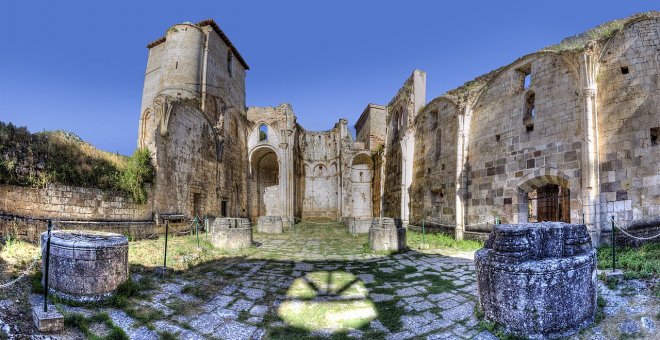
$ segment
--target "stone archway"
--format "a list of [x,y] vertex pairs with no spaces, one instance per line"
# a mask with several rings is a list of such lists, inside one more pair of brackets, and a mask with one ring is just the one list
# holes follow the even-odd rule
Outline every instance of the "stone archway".
[[275,149],[266,145],[255,148],[250,155],[250,184],[252,200],[251,218],[254,222],[260,216],[281,216],[280,182],[280,159]]
[[561,173],[556,169],[541,169],[530,173],[521,179],[518,188],[518,223],[549,221],[556,221],[571,222],[570,203],[571,188],[569,186],[569,179],[565,174]]

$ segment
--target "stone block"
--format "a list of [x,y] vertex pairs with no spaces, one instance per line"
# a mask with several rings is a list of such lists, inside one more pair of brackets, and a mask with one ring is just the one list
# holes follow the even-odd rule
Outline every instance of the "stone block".
[[252,228],[248,218],[216,218],[211,225],[210,228],[211,243],[217,248],[233,250],[248,248],[252,245]]
[[261,233],[278,234],[283,234],[283,222],[282,217],[278,216],[260,216],[258,220],[257,228],[257,232]]
[[369,229],[370,229],[373,218],[369,217],[359,217],[357,218],[349,218],[347,222],[349,231],[352,234],[364,234],[369,233]]
[[374,218],[369,231],[369,244],[371,249],[375,251],[396,251],[398,252],[406,250],[406,229],[403,227],[400,219],[386,218]]
[[34,306],[32,309],[32,314],[33,320],[39,332],[46,333],[58,333],[64,330],[64,320],[63,316],[53,305],[49,305],[47,313],[43,311],[43,306]]

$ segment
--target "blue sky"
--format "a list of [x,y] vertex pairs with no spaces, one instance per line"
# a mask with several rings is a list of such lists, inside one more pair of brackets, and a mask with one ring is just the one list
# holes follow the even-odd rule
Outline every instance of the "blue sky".
[[140,104],[147,53],[146,44],[163,34],[171,24],[214,18],[237,47],[251,67],[247,77],[247,102],[249,106],[277,105],[283,102],[291,102],[301,124],[308,130],[329,130],[340,117],[348,118],[351,127],[368,102],[386,104],[415,67],[427,72],[427,100],[517,58],[609,20],[657,8],[657,2],[649,1],[422,1],[247,1],[42,1],[16,1],[0,5],[0,22],[4,23],[0,43],[0,120],[27,127],[32,131],[59,129],[72,131],[99,148],[124,154],[132,153],[136,145]]

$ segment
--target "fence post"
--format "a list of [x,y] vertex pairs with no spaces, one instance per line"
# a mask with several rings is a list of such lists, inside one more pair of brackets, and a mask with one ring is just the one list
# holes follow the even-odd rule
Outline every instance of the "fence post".
[[423,240],[423,244],[426,244],[425,237],[425,219],[422,219],[422,226]]
[[165,237],[164,256],[164,260],[163,265],[164,271],[167,266],[166,265],[167,254],[168,236],[169,224],[169,220],[166,220],[165,227]]
[[200,247],[199,240],[199,220],[197,215],[195,218],[195,227],[196,233],[197,245],[198,249]]
[[612,251],[612,271],[616,270],[615,269],[616,249],[615,234],[615,230],[614,217],[612,214],[611,219],[611,225],[612,229],[611,233]]
[[48,300],[49,282],[49,262],[50,248],[51,240],[52,220],[48,220],[48,225],[46,245],[45,267],[44,280],[44,305],[43,310],[45,314],[48,310],[47,309]]

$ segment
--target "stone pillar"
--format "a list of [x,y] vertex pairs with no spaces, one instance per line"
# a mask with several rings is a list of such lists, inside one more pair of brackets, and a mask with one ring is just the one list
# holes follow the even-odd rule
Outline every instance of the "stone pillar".
[[404,227],[407,227],[409,223],[410,213],[410,199],[409,188],[411,187],[413,174],[414,149],[415,139],[415,131],[413,127],[409,127],[401,140],[402,155],[401,157],[402,161],[401,182],[401,211],[400,215]]
[[581,89],[581,93],[580,97],[581,101],[584,131],[583,130],[584,142],[582,150],[582,190],[581,194],[582,202],[582,207],[585,217],[585,221],[593,242],[597,246],[599,241],[602,218],[600,210],[600,196],[599,159],[597,110],[596,109],[597,87],[596,78],[598,70],[597,57],[588,51],[579,56],[579,65],[578,69]]
[[457,142],[456,148],[457,152],[456,172],[455,177],[455,219],[456,223],[455,232],[455,239],[460,240],[464,239],[465,221],[465,199],[467,191],[467,175],[466,171],[467,161],[467,149],[469,138],[469,131],[471,119],[471,107],[462,102],[458,104],[461,113],[458,117]]

